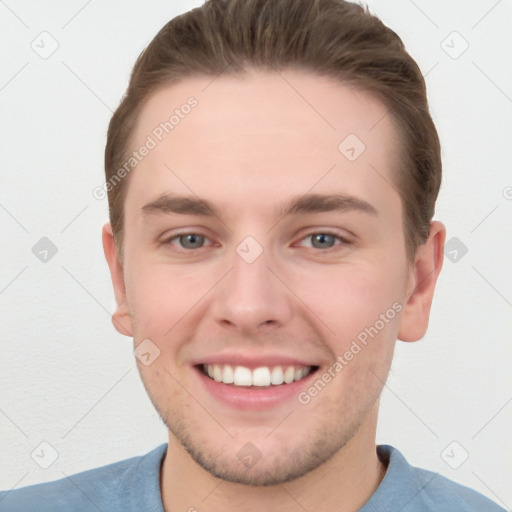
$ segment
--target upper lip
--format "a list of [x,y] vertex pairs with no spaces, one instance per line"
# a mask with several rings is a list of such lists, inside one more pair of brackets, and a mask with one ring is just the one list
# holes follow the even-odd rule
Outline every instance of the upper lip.
[[191,362],[194,365],[202,365],[200,364],[211,365],[216,364],[220,365],[243,366],[251,369],[268,366],[303,366],[308,367],[320,365],[310,360],[302,359],[285,355],[273,354],[265,354],[252,355],[236,353],[225,353],[221,354],[214,354],[200,358]]

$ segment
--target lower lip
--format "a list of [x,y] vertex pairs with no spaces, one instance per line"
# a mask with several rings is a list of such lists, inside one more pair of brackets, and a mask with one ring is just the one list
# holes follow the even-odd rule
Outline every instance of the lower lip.
[[198,367],[194,367],[204,388],[219,401],[231,407],[245,410],[260,411],[284,404],[292,398],[296,398],[299,393],[308,386],[310,381],[319,369],[313,371],[301,380],[286,384],[279,385],[266,388],[253,387],[249,388],[230,385],[215,381],[204,374]]

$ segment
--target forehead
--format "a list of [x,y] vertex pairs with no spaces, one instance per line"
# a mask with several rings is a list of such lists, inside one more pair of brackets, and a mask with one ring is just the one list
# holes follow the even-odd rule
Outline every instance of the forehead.
[[245,192],[266,202],[276,198],[275,190],[292,195],[308,192],[331,192],[335,187],[347,193],[373,195],[378,202],[396,194],[392,186],[398,154],[398,141],[396,129],[385,105],[372,95],[331,78],[294,70],[279,71],[252,71],[244,75],[223,75],[216,77],[191,77],[161,88],[148,99],[138,118],[132,138],[132,146],[135,150],[151,141],[151,149],[132,173],[127,200],[136,191],[135,199],[148,200],[164,192],[187,193],[209,198],[221,204],[235,201],[234,190],[242,206]]

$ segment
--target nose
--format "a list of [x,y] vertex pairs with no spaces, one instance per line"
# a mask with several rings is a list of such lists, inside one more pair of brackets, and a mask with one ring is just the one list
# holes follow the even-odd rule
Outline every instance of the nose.
[[256,260],[249,262],[237,253],[234,257],[232,269],[217,289],[212,307],[215,320],[224,327],[229,327],[247,335],[254,334],[264,329],[272,329],[285,325],[292,316],[293,307],[292,300],[293,296],[280,279],[276,277],[277,264],[269,259],[264,251]]

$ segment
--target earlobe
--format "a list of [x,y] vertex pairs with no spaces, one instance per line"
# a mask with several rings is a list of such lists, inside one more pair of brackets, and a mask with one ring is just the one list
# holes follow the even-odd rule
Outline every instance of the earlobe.
[[115,241],[110,223],[106,223],[103,227],[102,232],[102,240],[104,252],[109,268],[113,285],[116,303],[116,308],[112,316],[112,322],[116,330],[121,334],[132,337],[132,324],[127,303],[123,266],[119,259]]
[[418,247],[411,275],[410,283],[401,318],[398,339],[409,342],[417,341],[424,337],[427,330],[431,306],[436,283],[443,263],[446,229],[441,222],[435,221],[431,223],[429,236],[426,242]]

